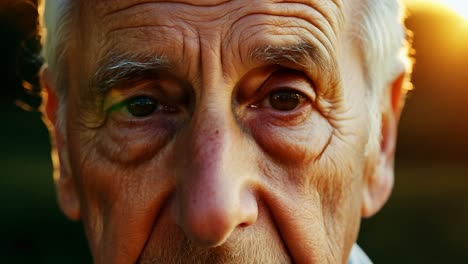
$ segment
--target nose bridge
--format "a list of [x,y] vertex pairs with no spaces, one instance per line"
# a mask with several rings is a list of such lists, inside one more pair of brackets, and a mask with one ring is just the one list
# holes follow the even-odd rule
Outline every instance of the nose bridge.
[[222,161],[226,153],[231,147],[232,142],[236,140],[236,126],[232,124],[230,115],[219,99],[218,104],[214,102],[206,102],[195,114],[193,119],[189,138],[190,143],[191,156],[194,162],[194,165],[203,171],[213,169],[221,169],[216,167],[218,167],[227,165]]
[[201,32],[201,35],[210,37],[200,39],[200,56],[201,84],[198,88],[197,97],[188,136],[186,137],[189,157],[192,174],[198,175],[189,179],[201,179],[214,176],[227,168],[229,160],[225,160],[230,155],[234,155],[231,150],[233,142],[240,140],[239,135],[240,130],[236,124],[232,108],[232,94],[223,77],[220,50],[216,49],[214,44],[220,41],[218,34],[207,34],[207,32]]
[[177,212],[176,216],[177,222],[189,238],[200,244],[207,246],[215,246],[223,243],[237,227],[250,225],[255,222],[257,215],[256,201],[249,187],[250,167],[239,159],[242,154],[242,137],[241,132],[234,119],[230,104],[226,101],[218,100],[213,97],[205,96],[206,100],[200,101],[195,110],[190,126],[179,149],[185,164],[183,169],[179,171],[179,186],[177,196]]

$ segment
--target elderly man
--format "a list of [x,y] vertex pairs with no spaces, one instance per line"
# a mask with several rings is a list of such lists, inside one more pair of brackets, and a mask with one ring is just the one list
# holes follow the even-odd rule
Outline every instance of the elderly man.
[[123,0],[90,1],[56,0],[46,2],[44,17],[47,34],[45,46],[46,66],[41,74],[48,97],[44,107],[55,147],[53,153],[59,204],[69,219],[82,220],[95,263],[365,263],[369,261],[355,244],[361,218],[371,216],[381,208],[391,192],[393,180],[393,164],[397,127],[410,68],[400,3],[396,0],[232,0],[179,0],[175,1]]

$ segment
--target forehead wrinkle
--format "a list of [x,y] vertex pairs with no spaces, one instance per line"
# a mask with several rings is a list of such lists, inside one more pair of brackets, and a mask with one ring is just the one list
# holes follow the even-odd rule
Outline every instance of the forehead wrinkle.
[[[174,1],[174,2],[161,1],[157,2],[145,2],[137,4],[128,9],[121,10],[117,13],[112,13],[101,17],[104,25],[110,28],[110,32],[122,29],[129,29],[141,27],[162,26],[176,28],[182,32],[188,32],[188,35],[197,36],[196,30],[206,28],[212,30],[217,30],[223,27],[225,23],[231,15],[236,10],[243,7],[234,5],[220,6],[226,2],[211,6],[192,5],[188,5],[184,3]],[[205,24],[216,21],[216,26]]]
[[[283,47],[290,47],[283,50],[289,52],[297,48],[296,51],[300,52],[306,50],[310,50],[308,47],[312,47],[317,55],[321,49],[320,58],[322,58],[321,62],[327,61],[332,59],[326,57],[334,57],[335,49],[335,45],[333,41],[337,37],[331,36],[319,28],[315,22],[310,23],[306,20],[306,26],[298,25],[295,20],[287,22],[280,22],[283,24],[273,26],[266,22],[251,26],[250,29],[255,29],[249,34],[244,33],[241,37],[243,41],[239,41],[239,43],[244,43],[244,46],[249,46],[245,44],[250,42],[257,43],[259,42],[263,44],[261,48],[266,48],[267,46],[278,47],[285,46]],[[264,39],[258,37],[263,30],[268,37]],[[249,58],[252,59],[251,53],[247,53]],[[279,20],[285,17],[279,16]],[[272,17],[273,21],[277,18]],[[264,27],[268,25],[268,29]],[[299,20],[303,20],[301,17]],[[240,45],[238,48],[241,49]],[[279,51],[277,54],[280,55]]]
[[[124,1],[118,1],[121,2],[128,2],[126,3],[116,4],[115,1],[112,1],[112,5],[108,4],[104,6],[112,6],[111,10],[103,14],[103,16],[107,16],[115,14],[125,10],[131,9],[139,5],[146,4],[153,4],[151,3],[158,4],[182,4],[190,6],[199,7],[214,7],[222,5],[226,3],[231,2],[231,0],[197,0],[193,1],[189,0],[142,0]],[[102,4],[105,4],[104,0]]]
[[[336,20],[336,16],[332,15],[337,12],[332,8],[326,8],[335,6],[341,13],[340,6],[341,8],[341,1],[335,0],[331,1],[319,0],[312,1],[314,0],[278,1],[273,1],[264,1],[261,3],[280,3],[289,4],[293,3],[306,5],[322,15],[325,19],[324,20],[329,23],[330,28],[335,29],[328,33],[336,31],[335,27],[331,26],[338,23],[333,21]],[[186,3],[189,1],[133,1],[134,6],[141,4],[172,3]],[[327,42],[324,46],[328,52],[332,55],[331,44],[337,43],[332,41],[328,41],[332,34],[328,34],[323,40]],[[220,5],[229,1],[206,1],[210,3],[214,3]],[[317,27],[320,22],[318,19],[309,19],[309,22],[314,22]],[[237,11],[241,12],[244,8],[239,8]],[[205,6],[206,2],[205,5],[200,4],[194,6]],[[254,6],[256,5],[247,5],[245,9],[249,6]],[[281,10],[276,10],[276,12],[281,12]],[[319,26],[323,28],[325,26]],[[185,45],[182,46],[185,48]],[[324,65],[323,63],[320,65]]]
[[[338,34],[338,32],[342,26],[344,19],[344,15],[343,4],[341,0],[275,0],[279,3],[292,4],[292,3],[301,4],[310,8],[316,9],[325,20],[329,23],[335,34]],[[331,12],[326,10],[330,9]]]
[[[295,34],[300,38],[309,38],[306,36],[297,32],[297,30],[301,30],[308,31],[307,35],[320,41],[329,54],[333,54],[337,40],[339,19],[341,18],[334,19],[336,11],[332,8],[326,8],[323,6],[332,6],[329,1],[318,1],[325,4],[317,4],[317,1],[299,1],[280,1],[276,0],[262,5],[249,6],[238,10],[237,18],[232,22],[231,27],[227,35],[227,39],[233,41],[240,39],[249,39],[247,32],[244,27],[237,31],[237,24],[241,24],[240,21],[251,19],[249,28],[268,26],[272,23],[277,19],[290,19],[290,26],[282,24],[274,25],[279,29],[285,28],[289,29],[291,36]],[[264,15],[258,22],[252,22],[255,15]],[[255,30],[250,37],[255,37],[260,30]],[[341,7],[335,4],[337,10]],[[337,0],[332,3],[338,3]],[[298,28],[295,30],[292,28]],[[269,28],[274,29],[274,27]]]
[[[324,86],[338,86],[340,77],[337,68],[336,43],[338,39],[331,27],[332,23],[324,18],[325,10],[321,13],[309,5],[310,1],[277,1],[254,8],[245,8],[247,15],[243,14],[234,21],[228,33],[226,42],[230,44],[230,56],[240,58],[241,65],[250,65],[255,67],[262,63],[273,64],[279,64],[283,63],[299,67],[313,75],[320,74],[327,77],[323,81]],[[273,22],[277,19],[286,19],[291,18],[290,26],[281,21],[277,25]],[[254,15],[262,15],[261,19],[255,23]],[[238,23],[243,19],[249,19],[253,20],[245,23]],[[293,13],[296,10],[303,10],[300,14]],[[248,24],[248,31],[243,25]],[[325,85],[327,81],[331,85]],[[329,7],[328,12],[332,12]],[[273,28],[271,23],[275,24]]]

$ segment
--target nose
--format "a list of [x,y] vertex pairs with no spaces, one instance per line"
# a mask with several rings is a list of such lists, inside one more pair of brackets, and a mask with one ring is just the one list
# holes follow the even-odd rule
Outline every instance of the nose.
[[245,228],[255,223],[258,213],[257,201],[251,186],[254,181],[251,163],[249,159],[248,143],[243,139],[241,130],[234,119],[230,118],[230,112],[224,113],[214,108],[207,108],[194,116],[190,127],[180,140],[177,159],[179,164],[177,171],[178,183],[175,206],[175,218],[177,223],[183,230],[188,238],[201,246],[217,246],[223,244],[236,229]]

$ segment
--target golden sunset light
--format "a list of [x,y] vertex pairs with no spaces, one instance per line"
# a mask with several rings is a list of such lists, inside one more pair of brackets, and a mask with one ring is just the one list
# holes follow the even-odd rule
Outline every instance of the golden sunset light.
[[434,9],[437,8],[444,8],[449,9],[465,19],[467,22],[468,20],[468,1],[464,0],[407,0],[405,1],[409,7],[422,7]]

